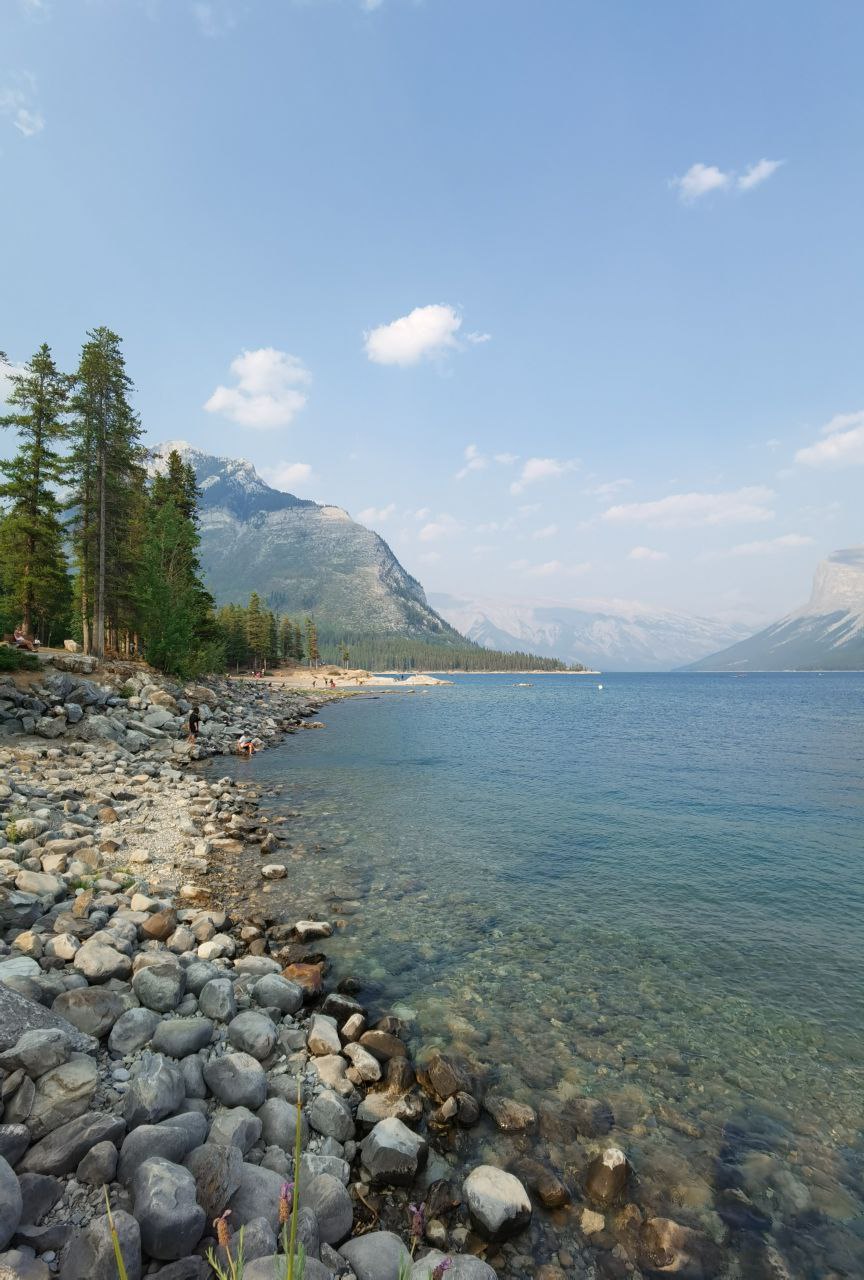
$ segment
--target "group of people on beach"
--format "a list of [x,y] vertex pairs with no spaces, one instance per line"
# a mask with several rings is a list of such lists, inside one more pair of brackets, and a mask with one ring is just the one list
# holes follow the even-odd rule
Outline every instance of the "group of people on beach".
[[[235,748],[237,754],[251,757],[261,746],[260,740],[252,737],[244,731],[238,739]],[[187,730],[187,742],[191,745],[195,745],[200,732],[200,709],[199,705],[193,705],[190,711]]]

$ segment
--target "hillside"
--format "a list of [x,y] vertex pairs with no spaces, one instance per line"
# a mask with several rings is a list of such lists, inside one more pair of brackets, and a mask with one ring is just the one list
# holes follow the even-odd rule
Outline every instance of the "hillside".
[[179,440],[155,447],[153,469],[157,471],[173,448],[194,468],[201,494],[200,557],[207,585],[218,604],[246,600],[255,589],[275,611],[295,615],[313,614],[322,628],[332,627],[359,634],[394,633],[432,643],[462,644],[462,638],[429,606],[421,584],[406,572],[382,537],[352,520],[346,511],[279,492],[265,483],[250,462],[209,455]]
[[607,670],[638,671],[668,670],[693,660],[747,634],[744,627],[619,600],[578,600],[569,606],[433,595],[432,603],[451,624],[469,638],[485,646],[500,649],[522,648]]
[[864,670],[864,546],[835,551],[817,567],[810,599],[807,604],[757,634],[690,665],[687,669],[695,671],[735,671],[815,669],[822,670]]

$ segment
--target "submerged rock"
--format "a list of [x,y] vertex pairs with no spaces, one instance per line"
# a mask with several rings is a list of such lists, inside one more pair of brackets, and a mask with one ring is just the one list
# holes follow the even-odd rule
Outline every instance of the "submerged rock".
[[604,1210],[610,1207],[620,1198],[629,1180],[630,1167],[624,1152],[618,1148],[610,1147],[589,1164],[585,1178],[585,1193],[589,1200]]

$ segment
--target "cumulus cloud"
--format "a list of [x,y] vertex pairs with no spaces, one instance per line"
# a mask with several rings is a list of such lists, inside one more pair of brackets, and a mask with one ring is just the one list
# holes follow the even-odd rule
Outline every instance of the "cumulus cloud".
[[396,504],[392,502],[381,508],[369,507],[359,512],[357,518],[358,522],[365,525],[374,525],[384,523],[392,517],[396,511]]
[[824,438],[796,452],[795,461],[800,464],[817,467],[836,467],[864,464],[864,410],[852,413],[837,415],[822,428],[820,434]]
[[707,165],[701,162],[693,164],[684,175],[672,179],[670,185],[677,190],[683,203],[691,203],[717,191],[736,189],[740,191],[748,191],[765,182],[780,168],[784,161],[763,158],[757,162],[750,164],[742,174],[737,174],[733,171],[724,171],[714,165]]
[[810,536],[793,533],[776,537],[772,539],[760,540],[739,544],[723,550],[714,551],[705,553],[700,559],[705,560],[723,559],[729,557],[745,557],[775,554],[790,549],[813,545],[814,539]]
[[543,540],[555,536],[558,532],[558,525],[553,523],[534,531],[531,535],[534,540]]
[[30,72],[20,72],[15,75],[12,83],[0,89],[0,115],[9,119],[17,130],[25,137],[30,138],[41,132],[45,127],[45,121],[36,104],[36,79]]
[[712,493],[698,492],[671,495],[655,501],[616,505],[607,509],[601,519],[616,523],[640,523],[665,527],[687,527],[768,521],[774,517],[774,512],[768,505],[775,496],[772,490],[763,486],[751,486],[732,491]]
[[480,453],[476,445],[470,443],[464,451],[465,465],[456,473],[455,478],[459,480],[463,479],[473,471],[484,470],[488,465],[488,459]]
[[305,406],[308,398],[304,388],[311,382],[311,375],[299,358],[271,347],[243,352],[231,362],[230,369],[236,380],[236,386],[230,387],[219,385],[203,406],[206,411],[220,414],[243,426],[264,429],[287,426]]
[[669,554],[646,546],[639,545],[632,548],[627,557],[629,560],[655,562],[664,561],[669,559]]
[[518,455],[507,452],[503,452],[494,454],[494,461],[501,465],[514,465],[519,459]]
[[462,324],[461,316],[451,305],[433,304],[418,308],[388,324],[381,325],[365,333],[365,350],[370,361],[384,365],[411,366],[426,358],[442,354],[457,347],[456,335]]
[[262,466],[259,471],[269,484],[282,491],[291,491],[307,483],[312,477],[312,464],[301,462],[290,463],[285,461],[281,461],[272,466]]
[[523,465],[518,479],[511,484],[510,492],[515,495],[523,492],[526,486],[548,479],[557,478],[572,470],[579,464],[574,460],[560,460],[553,458],[528,458]]
[[428,542],[453,535],[461,531],[462,524],[451,515],[443,513],[434,520],[426,523],[420,530],[418,536],[421,541]]
[[770,178],[785,162],[781,160],[771,160],[763,158],[750,166],[737,180],[737,185],[740,190],[749,190]]

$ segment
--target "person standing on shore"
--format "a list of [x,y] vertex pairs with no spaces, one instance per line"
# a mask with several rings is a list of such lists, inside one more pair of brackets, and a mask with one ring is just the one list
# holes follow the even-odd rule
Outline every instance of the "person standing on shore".
[[200,731],[200,712],[199,708],[196,704],[190,711],[188,726],[188,742],[193,745],[197,742],[197,737]]

